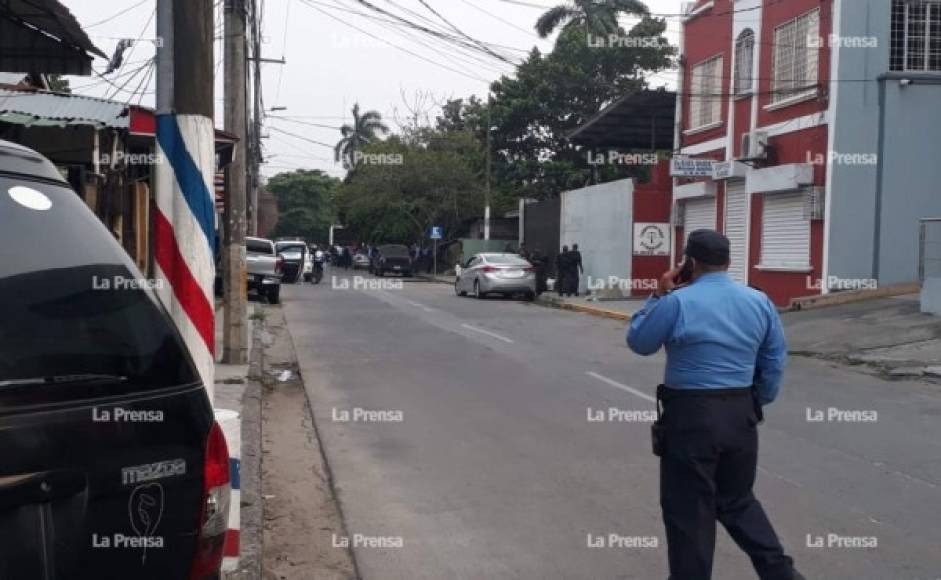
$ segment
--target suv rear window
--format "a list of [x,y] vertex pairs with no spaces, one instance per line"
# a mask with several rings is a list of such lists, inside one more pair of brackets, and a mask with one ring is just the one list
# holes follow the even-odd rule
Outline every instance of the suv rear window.
[[382,256],[389,257],[409,257],[409,249],[403,245],[386,245],[378,247]]
[[195,383],[200,380],[173,324],[160,305],[152,289],[160,282],[143,280],[128,255],[70,188],[0,175],[0,322],[0,396],[7,392],[29,390],[33,385],[79,396],[81,389],[72,386],[80,377],[109,376],[122,378],[111,382],[111,389],[138,390]]
[[246,240],[246,246],[247,252],[256,254],[269,255],[273,256],[275,254],[273,244],[269,242],[258,240]]

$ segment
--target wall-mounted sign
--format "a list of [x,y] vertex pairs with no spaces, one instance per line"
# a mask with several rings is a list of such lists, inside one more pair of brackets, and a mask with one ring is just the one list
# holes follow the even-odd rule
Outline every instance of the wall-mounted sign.
[[713,173],[713,165],[716,161],[709,159],[697,159],[684,156],[675,156],[671,158],[671,176],[676,177],[711,177]]
[[748,166],[738,161],[730,160],[728,161],[714,162],[712,176],[712,180],[720,180],[734,178],[744,178],[747,174]]
[[638,256],[669,256],[671,247],[670,240],[670,224],[666,223],[634,223],[634,232],[633,255]]

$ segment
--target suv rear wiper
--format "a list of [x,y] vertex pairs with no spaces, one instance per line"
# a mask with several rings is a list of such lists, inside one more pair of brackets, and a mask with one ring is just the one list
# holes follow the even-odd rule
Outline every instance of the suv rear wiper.
[[86,383],[120,383],[128,381],[128,377],[124,376],[107,374],[90,374],[83,374],[55,375],[50,376],[38,377],[0,381],[0,389],[39,385],[60,385]]

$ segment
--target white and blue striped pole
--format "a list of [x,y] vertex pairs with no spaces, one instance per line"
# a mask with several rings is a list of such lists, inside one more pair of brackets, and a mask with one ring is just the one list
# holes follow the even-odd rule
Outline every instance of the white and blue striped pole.
[[213,302],[215,226],[213,185],[215,169],[213,77],[213,0],[157,0],[157,116],[157,151],[159,159],[155,173],[154,253],[157,276],[160,280],[158,294],[182,334],[212,401],[214,385],[215,317]]

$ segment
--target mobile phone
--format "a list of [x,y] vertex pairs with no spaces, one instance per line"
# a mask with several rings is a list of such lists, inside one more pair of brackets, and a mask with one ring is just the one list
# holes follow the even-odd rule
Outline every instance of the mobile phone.
[[692,280],[693,268],[693,264],[690,259],[686,258],[682,264],[681,269],[679,273],[674,280],[675,283],[679,285],[688,283]]

